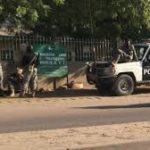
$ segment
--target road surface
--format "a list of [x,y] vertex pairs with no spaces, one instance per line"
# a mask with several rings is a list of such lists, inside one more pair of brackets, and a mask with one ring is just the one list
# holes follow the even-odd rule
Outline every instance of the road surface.
[[73,127],[87,126],[115,124],[134,122],[150,121],[150,96],[149,92],[145,93],[138,93],[134,95],[122,97],[111,97],[105,96],[101,97],[96,95],[94,93],[90,95],[89,93],[83,95],[78,93],[78,94],[66,96],[62,97],[59,93],[57,96],[49,97],[42,97],[34,99],[24,98],[26,99],[0,99],[0,133],[25,131],[38,130],[53,129]]

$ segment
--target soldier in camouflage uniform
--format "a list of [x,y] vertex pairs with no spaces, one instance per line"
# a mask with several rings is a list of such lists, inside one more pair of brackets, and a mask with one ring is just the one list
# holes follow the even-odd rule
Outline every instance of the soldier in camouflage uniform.
[[3,85],[3,81],[4,77],[3,74],[3,70],[1,62],[0,63],[0,96],[5,96],[5,90]]
[[38,56],[36,56],[32,50],[33,49],[31,45],[28,45],[27,48],[26,52],[23,57],[22,64],[22,65],[24,72],[23,87],[22,86],[21,96],[25,96],[25,95],[28,91],[30,88],[32,95],[33,98],[35,95],[35,93],[37,89],[37,70],[38,60]]
[[0,90],[1,90],[5,89],[3,87],[3,72],[1,62],[0,65]]
[[10,75],[9,74],[8,81],[8,90],[9,96],[13,97],[14,95],[15,97],[15,93],[20,92],[23,84],[23,77],[24,79],[23,70],[22,69],[17,67],[16,72]]
[[118,62],[120,59],[121,57],[124,61],[129,62],[131,62],[133,59],[133,48],[130,40],[129,39],[125,39],[124,42],[123,46],[119,49],[118,50],[118,57],[116,62]]

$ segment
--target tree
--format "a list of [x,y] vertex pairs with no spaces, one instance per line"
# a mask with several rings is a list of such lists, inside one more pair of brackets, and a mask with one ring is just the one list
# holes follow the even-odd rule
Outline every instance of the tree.
[[142,36],[142,35],[144,31],[148,33],[149,33],[150,27],[150,4],[149,0],[116,0],[118,1],[110,0],[81,0],[77,2],[74,0],[69,0],[65,2],[69,4],[67,8],[68,10],[66,14],[72,17],[69,22],[70,22],[72,26],[72,30],[76,29],[75,30],[75,33],[78,34],[82,33],[82,35],[87,34],[90,36],[102,37],[102,38],[106,37],[110,38],[117,37],[129,37],[134,38]]
[[147,36],[149,36],[150,30],[150,0],[79,0],[36,0],[13,0],[9,1],[7,0],[0,0],[0,21],[9,21],[11,24],[20,28],[24,28],[31,29],[35,32],[39,34],[59,36],[65,35],[69,36],[86,37],[111,38],[121,37],[122,38],[128,37],[137,39],[137,37],[140,38]]
[[[50,10],[50,6],[44,3],[44,0],[8,0],[1,0],[0,3],[0,12],[1,16],[0,19],[1,23],[6,22],[12,27],[25,28],[33,28],[38,21],[39,19],[39,17],[46,17],[48,13]],[[51,0],[58,5],[63,3],[65,1],[63,0]]]

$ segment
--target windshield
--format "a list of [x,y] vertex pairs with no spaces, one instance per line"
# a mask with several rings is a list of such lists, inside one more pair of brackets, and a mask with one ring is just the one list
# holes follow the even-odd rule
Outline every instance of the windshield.
[[148,46],[146,45],[134,45],[135,50],[137,54],[138,59],[141,60],[143,59],[144,55],[148,48]]

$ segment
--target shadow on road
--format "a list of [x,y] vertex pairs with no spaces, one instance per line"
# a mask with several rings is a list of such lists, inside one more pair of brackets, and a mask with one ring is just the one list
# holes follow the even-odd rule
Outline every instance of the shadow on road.
[[80,108],[81,109],[115,109],[128,108],[128,109],[131,108],[149,108],[150,107],[150,103],[144,103],[142,104],[138,104],[124,105],[114,105],[100,106],[95,106],[81,107],[74,107],[78,109]]
[[120,144],[112,145],[97,147],[89,148],[75,149],[73,150],[149,150],[150,148],[150,141],[139,141],[141,142],[137,141],[139,142],[133,142]]
[[[91,97],[95,96],[100,97],[114,97],[114,95],[111,95],[108,93],[103,94],[98,92],[97,89],[60,89],[62,90],[48,91],[37,92],[36,97],[39,98],[57,97],[59,98],[60,97],[87,97],[85,96]],[[133,95],[144,94],[150,94],[150,88],[140,88],[136,89]],[[13,98],[15,98],[19,97],[19,94],[16,94],[16,97]],[[6,96],[0,96],[1,97],[2,97],[5,98],[3,97],[9,98]]]
[[150,85],[148,89],[148,87],[140,87],[136,89],[135,90],[134,95],[139,94],[148,94],[149,93],[150,95]]
[[81,89],[77,90],[73,89],[68,89],[66,90],[59,90],[47,92],[41,92],[37,93],[37,97],[41,98],[52,97],[77,97],[81,96],[82,97],[89,96],[93,97],[91,96],[100,96],[100,95],[97,91],[96,89]]
[[[99,93],[96,89],[68,89],[66,90],[59,90],[47,92],[39,92],[37,95],[37,97],[41,98],[52,97],[77,97],[82,96],[80,97],[89,96],[101,96],[101,97],[105,96],[105,97],[107,96],[112,97],[112,95],[107,94],[103,94]],[[139,88],[137,89],[136,89],[133,95],[144,94],[149,94],[150,92],[150,88]]]

